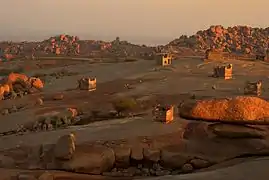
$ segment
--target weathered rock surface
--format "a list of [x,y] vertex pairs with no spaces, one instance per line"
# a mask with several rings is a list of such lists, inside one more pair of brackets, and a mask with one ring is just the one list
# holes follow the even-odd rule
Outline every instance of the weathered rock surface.
[[131,149],[130,147],[126,147],[120,146],[122,147],[117,147],[113,148],[115,155],[115,165],[116,167],[125,168],[129,166],[130,165]]
[[249,54],[254,53],[264,52],[268,47],[267,43],[269,34],[268,28],[263,29],[261,28],[254,28],[246,26],[237,26],[225,28],[220,25],[216,25],[209,28],[205,30],[198,31],[196,34],[189,37],[182,35],[181,37],[170,42],[167,46],[173,46],[174,48],[179,47],[189,47],[194,50],[201,51],[206,50],[210,48],[216,48],[228,52],[241,53],[245,53]]
[[[269,153],[268,148],[269,146],[267,140],[263,138],[255,138],[251,135],[244,138],[232,138],[235,136],[230,136],[227,138],[220,137],[215,131],[221,132],[223,128],[225,133],[233,132],[234,128],[239,128],[238,132],[245,132],[244,126],[236,127],[239,125],[229,125],[220,123],[214,124],[201,121],[185,121],[189,123],[178,132],[174,133],[151,137],[123,140],[116,140],[109,142],[88,142],[84,144],[77,144],[74,150],[74,145],[72,136],[68,135],[61,137],[55,145],[43,146],[40,151],[39,147],[32,151],[27,150],[24,155],[28,156],[29,152],[34,155],[25,159],[24,158],[21,150],[16,149],[10,157],[14,159],[13,168],[18,164],[19,168],[53,170],[59,170],[87,174],[93,174],[117,177],[122,176],[126,177],[139,176],[158,176],[172,174],[188,173],[205,168],[220,162],[247,155],[259,155]],[[249,126],[250,129],[258,132],[263,131],[263,126]],[[29,159],[36,159],[41,161],[39,164]],[[138,147],[132,157],[132,150]],[[56,157],[56,148],[60,148]],[[61,140],[65,137],[65,141]]]
[[54,152],[54,156],[59,159],[66,160],[71,160],[75,152],[75,138],[73,134],[69,134],[69,135],[62,136],[58,141],[55,146]]
[[256,124],[269,124],[269,103],[261,98],[256,97],[242,96],[238,96],[238,97],[222,99],[203,100],[197,101],[193,103],[189,103],[183,104],[179,111],[179,115],[184,118],[208,121],[227,122],[233,123]]
[[143,160],[144,156],[143,155],[143,147],[141,145],[137,144],[138,145],[133,145],[131,149],[131,159],[138,161],[139,161]]
[[46,172],[42,174],[38,177],[38,180],[54,180],[54,177],[52,173]]
[[0,166],[6,168],[11,168],[15,166],[15,160],[12,158],[4,155],[0,155]]
[[154,148],[145,148],[143,149],[144,159],[149,161],[152,162],[156,163],[160,161],[161,153],[160,149]]
[[162,149],[161,154],[161,165],[168,168],[175,169],[180,169],[189,159],[189,158],[176,148],[164,148],[166,149]]
[[18,180],[37,180],[37,179],[34,175],[30,174],[19,174],[17,177]]
[[212,164],[210,162],[202,159],[200,159],[194,158],[196,159],[192,159],[189,163],[196,169],[200,169],[205,168],[210,166]]
[[147,178],[150,180],[203,180],[228,180],[226,179],[235,180],[243,179],[246,180],[250,180],[254,179],[265,180],[267,179],[269,174],[267,169],[268,163],[269,165],[268,158],[259,158],[257,159],[251,160],[235,165],[223,168],[213,170],[205,172],[200,172],[189,174],[171,176],[157,177]]
[[191,173],[194,169],[192,165],[193,164],[187,163],[183,165],[182,168],[182,172],[185,173]]
[[115,162],[115,155],[113,150],[104,146],[100,146],[96,147],[93,147],[85,152],[76,152],[71,160],[67,161],[63,161],[61,167],[62,170],[70,171],[79,173],[92,174],[101,174],[104,172],[109,171],[112,169]]
[[209,125],[209,129],[213,131],[213,133],[217,135],[217,136],[229,138],[265,138],[265,137],[267,133],[265,132],[261,129],[253,127],[242,125],[233,125],[229,124],[215,123],[217,124],[213,124]]

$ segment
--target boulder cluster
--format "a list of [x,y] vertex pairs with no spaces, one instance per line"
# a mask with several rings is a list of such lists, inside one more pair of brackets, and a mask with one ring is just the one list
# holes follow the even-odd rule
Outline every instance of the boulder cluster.
[[71,56],[77,56],[77,55],[85,57],[138,57],[147,58],[151,57],[154,52],[154,48],[143,45],[136,45],[122,40],[118,37],[114,40],[110,42],[105,41],[87,40],[79,40],[78,36],[66,35],[65,34],[54,36],[40,42],[0,42],[0,59],[5,60],[16,58],[12,56],[26,56],[24,57],[35,59],[35,57],[40,57],[52,55]]
[[170,42],[167,46],[177,46],[188,47],[200,51],[204,51],[210,48],[219,49],[226,52],[239,53],[251,54],[260,53],[264,53],[267,51],[269,43],[269,28],[254,28],[246,26],[237,26],[225,28],[222,25],[212,26],[208,29],[199,31],[196,34],[189,37],[183,35],[183,36]]
[[69,172],[73,172],[85,174],[100,175],[116,177],[148,176],[160,176],[172,174],[190,173],[195,170],[205,168],[211,166],[213,163],[205,159],[185,156],[178,151],[174,151],[150,147],[144,147],[140,144],[124,145],[109,144],[103,145],[99,144],[91,145],[92,144],[77,145],[77,139],[73,133],[61,136],[55,144],[48,144],[32,148],[28,158],[28,167],[36,163],[36,167],[31,169],[55,170],[56,169]]
[[78,54],[80,53],[80,49],[79,38],[76,36],[63,35],[59,35],[59,36],[50,37],[50,38],[39,43],[35,49],[37,51],[41,51],[47,53],[53,53],[57,55],[67,55],[74,54],[72,55]]

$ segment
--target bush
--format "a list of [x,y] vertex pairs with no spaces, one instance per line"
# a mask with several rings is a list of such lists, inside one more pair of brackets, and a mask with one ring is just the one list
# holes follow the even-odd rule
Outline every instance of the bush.
[[112,104],[115,110],[117,111],[118,115],[122,115],[122,113],[127,113],[125,112],[132,111],[137,105],[137,103],[135,99],[131,98],[121,98],[123,99],[118,99],[112,102]]

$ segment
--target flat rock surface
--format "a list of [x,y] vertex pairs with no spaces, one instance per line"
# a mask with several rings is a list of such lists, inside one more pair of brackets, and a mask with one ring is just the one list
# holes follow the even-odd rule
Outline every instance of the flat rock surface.
[[[171,67],[159,67],[155,65],[155,61],[139,61],[127,63],[102,64],[80,63],[69,65],[67,69],[78,74],[59,78],[51,77],[46,81],[44,91],[33,95],[28,95],[20,99],[4,101],[0,104],[1,110],[13,105],[30,104],[27,109],[11,114],[1,116],[0,127],[0,132],[11,130],[24,123],[34,121],[34,116],[62,108],[83,106],[87,113],[94,109],[112,109],[108,101],[117,96],[133,96],[154,101],[154,105],[160,101],[177,106],[183,101],[191,97],[198,98],[215,98],[239,96],[243,94],[244,85],[247,80],[252,81],[263,80],[263,89],[268,89],[269,65],[263,62],[252,62],[231,60],[223,63],[232,63],[234,68],[233,80],[226,80],[209,77],[212,73],[213,67],[222,62],[204,62],[200,59],[188,58],[184,58],[174,61]],[[144,116],[133,118],[127,118],[96,122],[81,126],[72,126],[65,129],[59,129],[52,131],[0,136],[0,150],[5,150],[27,146],[31,147],[46,144],[55,143],[60,136],[71,133],[75,134],[78,143],[102,141],[115,141],[121,139],[128,139],[147,136],[152,138],[154,147],[164,148],[168,155],[178,156],[175,152],[190,156],[200,156],[213,161],[221,162],[244,154],[259,153],[268,150],[268,137],[262,133],[263,138],[256,138],[234,139],[230,137],[219,137],[217,133],[225,133],[231,135],[246,134],[246,130],[223,127],[216,128],[217,134],[207,129],[208,123],[184,120],[175,116],[175,121],[170,124],[163,124],[159,122],[154,122],[149,112]],[[262,179],[258,176],[266,172],[268,160],[261,160],[238,165],[242,171],[238,170],[235,166],[217,170],[213,172],[205,172],[197,174],[168,177],[169,178],[184,178],[193,177],[194,179],[203,178],[223,176],[233,180],[226,174],[230,174],[237,179],[243,178]],[[78,79],[85,76],[97,78],[97,90],[93,92],[86,92],[71,90],[76,88]],[[57,93],[64,93],[64,99],[55,101],[45,99],[43,108],[31,104],[36,98]],[[52,73],[61,70],[63,66],[44,69],[37,69],[27,72],[28,76],[38,73]],[[262,91],[262,98],[268,99],[269,91]],[[261,133],[255,130],[251,135]],[[127,83],[131,88],[124,88]],[[266,127],[263,132],[267,133]],[[147,108],[151,108],[152,103]]]
[[[130,138],[140,136],[146,136],[154,134],[157,135],[168,133],[175,132],[181,128],[182,124],[179,120],[167,125],[157,122],[152,122],[151,120],[138,118],[128,119],[122,119],[98,122],[83,126],[74,126],[67,129],[52,131],[36,133],[31,133],[19,136],[13,135],[2,137],[0,139],[0,149],[6,149],[13,148],[17,146],[34,146],[42,144],[48,144],[55,143],[58,137],[72,132],[76,135],[78,143],[89,141],[100,140],[113,140],[126,138]],[[42,141],[39,140],[42,139]]]
[[210,180],[237,180],[241,179],[248,180],[258,179],[261,180],[265,180],[268,178],[269,174],[267,168],[269,164],[269,160],[266,156],[266,158],[260,158],[241,163],[236,165],[211,171],[182,175],[168,176],[153,178],[147,178],[150,180],[208,180],[210,176]]

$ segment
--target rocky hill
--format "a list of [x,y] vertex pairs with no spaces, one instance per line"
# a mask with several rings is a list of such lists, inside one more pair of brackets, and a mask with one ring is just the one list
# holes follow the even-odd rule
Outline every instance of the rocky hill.
[[38,56],[40,57],[53,55],[66,56],[72,56],[95,57],[136,57],[149,58],[154,52],[154,47],[148,47],[144,45],[136,45],[122,40],[118,37],[113,41],[109,42],[92,40],[80,40],[78,36],[64,35],[58,35],[40,42],[0,42],[0,60],[2,56],[6,59],[5,55],[10,54],[14,57],[19,56]]
[[41,42],[0,42],[0,60],[3,55],[5,59],[11,59],[7,57],[22,56],[43,56],[52,55],[94,57],[136,57],[148,59],[152,58],[154,53],[165,52],[171,52],[175,55],[182,56],[190,56],[203,55],[206,49],[212,48],[227,52],[253,55],[254,54],[262,54],[268,52],[269,44],[269,27],[264,29],[262,28],[254,28],[246,26],[237,26],[225,28],[220,25],[212,26],[208,29],[199,31],[194,35],[190,36],[183,35],[164,46],[163,45],[155,47],[148,47],[144,45],[136,45],[122,40],[118,37],[113,41],[109,42],[90,40],[80,40],[77,36],[63,35],[54,36]]
[[199,31],[194,35],[188,37],[184,35],[172,41],[165,46],[168,47],[187,47],[192,49],[196,51],[204,51],[209,48],[214,48],[222,50],[227,52],[240,53],[252,54],[259,53],[265,53],[269,46],[269,27],[264,29],[262,28],[254,28],[246,26],[237,26],[225,28],[220,25],[212,26],[208,29]]

